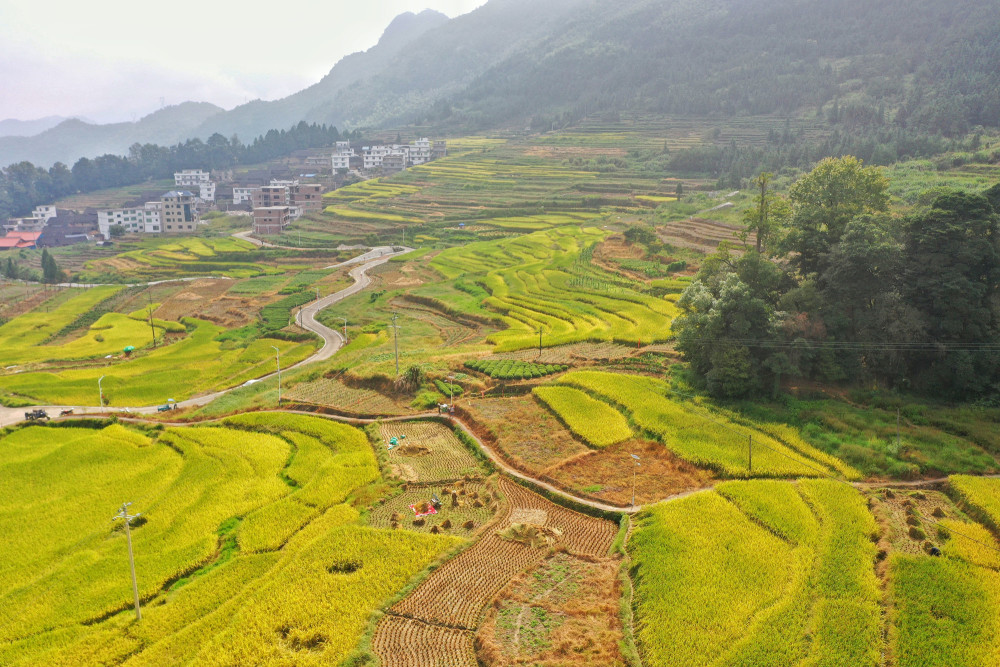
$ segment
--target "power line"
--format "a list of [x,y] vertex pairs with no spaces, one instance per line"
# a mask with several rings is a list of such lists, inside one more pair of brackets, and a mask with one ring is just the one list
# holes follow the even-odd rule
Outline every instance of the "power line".
[[734,344],[747,347],[768,348],[783,348],[851,350],[863,351],[867,350],[947,352],[952,351],[983,352],[1000,352],[1000,343],[981,343],[967,342],[941,343],[925,341],[908,343],[902,342],[876,342],[796,340],[790,341],[719,337],[694,337],[685,340],[706,343]]

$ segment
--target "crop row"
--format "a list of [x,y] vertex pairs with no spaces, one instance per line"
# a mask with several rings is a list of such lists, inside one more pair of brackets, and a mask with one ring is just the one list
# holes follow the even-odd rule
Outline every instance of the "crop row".
[[474,646],[474,632],[438,626],[388,613],[379,623],[372,641],[372,648],[380,658],[383,665],[397,667],[424,667],[429,664],[438,667],[472,667],[478,664]]
[[476,360],[467,362],[465,366],[472,370],[478,371],[496,379],[529,379],[541,377],[565,371],[569,366],[562,364],[544,364],[515,360]]
[[389,398],[375,390],[351,387],[330,378],[321,378],[313,381],[299,383],[286,393],[287,397],[291,400],[338,408],[349,413],[371,415],[394,415],[403,414],[406,412]]

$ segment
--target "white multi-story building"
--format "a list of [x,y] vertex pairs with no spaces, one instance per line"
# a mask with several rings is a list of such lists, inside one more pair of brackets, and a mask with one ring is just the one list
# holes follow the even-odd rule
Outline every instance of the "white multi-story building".
[[383,158],[391,152],[391,147],[383,145],[376,145],[372,146],[367,146],[362,148],[363,156],[363,168],[367,170],[380,168],[382,166]]
[[174,173],[175,183],[176,186],[187,186],[191,187],[198,186],[203,183],[211,182],[210,173],[202,170],[182,170],[184,171]]
[[57,217],[57,210],[55,205],[42,205],[34,208],[31,216],[33,219],[46,221],[53,218]]
[[199,183],[199,198],[208,202],[214,202],[216,193],[216,184],[211,181]]
[[351,155],[338,153],[333,155],[331,159],[332,169],[335,172],[342,169],[350,169],[350,161]]
[[111,226],[122,226],[127,233],[158,233],[162,232],[161,219],[161,202],[148,202],[141,208],[135,208],[104,210],[98,212],[98,225],[100,233],[107,239],[111,238],[110,230]]
[[432,142],[427,138],[423,138],[416,141],[408,146],[409,158],[409,164],[414,165],[422,164],[431,160]]
[[345,154],[349,153],[353,155],[353,151],[351,148],[349,141],[337,141],[335,144],[335,153]]
[[234,205],[245,203],[250,203],[252,200],[254,191],[259,190],[259,187],[233,187],[233,201]]

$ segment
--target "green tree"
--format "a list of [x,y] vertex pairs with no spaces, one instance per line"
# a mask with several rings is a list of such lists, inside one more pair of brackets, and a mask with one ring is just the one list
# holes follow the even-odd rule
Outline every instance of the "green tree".
[[745,228],[741,235],[741,240],[746,244],[751,232],[756,236],[755,249],[759,255],[770,244],[771,240],[787,223],[790,213],[790,208],[787,201],[769,189],[770,183],[773,178],[773,174],[766,172],[761,172],[752,182],[758,193],[754,200],[754,206],[745,211],[743,220]]
[[730,272],[714,289],[700,279],[696,279],[684,292],[678,302],[682,314],[673,322],[678,338],[677,348],[691,365],[692,370],[704,380],[707,389],[711,394],[721,397],[746,397],[768,386],[768,378],[772,376],[771,352],[767,345],[759,345],[761,341],[773,340],[776,336],[777,315],[769,303],[753,294],[753,290],[736,275]]
[[1000,220],[985,196],[953,191],[938,198],[929,209],[908,219],[903,292],[906,300],[920,315],[930,342],[938,346],[939,350],[914,357],[912,371],[918,387],[959,397],[981,394],[997,379],[1000,362],[998,353],[975,348],[987,343],[995,344],[1000,330]]
[[63,273],[59,268],[53,256],[49,253],[47,249],[43,249],[41,260],[42,274],[42,282],[47,283],[55,283],[60,281],[63,277]]
[[792,208],[791,227],[783,248],[793,253],[793,262],[804,275],[822,272],[823,259],[840,240],[849,222],[860,214],[884,212],[889,208],[888,180],[880,167],[865,167],[860,159],[852,156],[829,158],[823,160],[808,174],[797,181],[790,190]]

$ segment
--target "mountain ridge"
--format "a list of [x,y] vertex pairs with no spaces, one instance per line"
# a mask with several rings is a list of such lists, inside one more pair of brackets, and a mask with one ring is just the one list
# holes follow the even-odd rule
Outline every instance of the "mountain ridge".
[[[979,126],[1000,128],[1000,5],[977,0],[956,0],[947,4],[918,0],[695,0],[491,0],[477,9],[452,19],[431,10],[400,15],[391,22],[375,47],[343,57],[318,83],[278,101],[258,101],[206,115],[172,140],[234,134],[245,140],[304,121],[350,129],[421,125],[423,130],[445,134],[526,125],[542,129],[597,113],[622,111],[721,118],[758,115],[824,115],[847,130],[882,127],[957,137]],[[0,138],[0,164],[11,162],[11,145],[19,146],[18,158],[43,162],[45,133],[29,140]],[[63,136],[67,151],[97,146]]]

